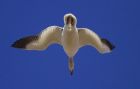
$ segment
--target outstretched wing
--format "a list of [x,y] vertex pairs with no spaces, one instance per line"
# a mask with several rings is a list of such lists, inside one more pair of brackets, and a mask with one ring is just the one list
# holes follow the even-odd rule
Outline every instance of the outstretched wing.
[[11,46],[15,48],[19,48],[29,50],[43,50],[45,49],[50,45],[54,43],[62,44],[61,43],[61,36],[62,30],[63,28],[56,26],[51,26],[47,28],[42,31],[40,35],[28,36],[20,39],[13,43]]
[[106,53],[111,52],[111,50],[115,48],[115,46],[109,42],[109,41],[105,39],[101,39],[96,33],[86,28],[78,28],[79,40],[80,47],[87,45],[90,45],[94,47],[101,53]]

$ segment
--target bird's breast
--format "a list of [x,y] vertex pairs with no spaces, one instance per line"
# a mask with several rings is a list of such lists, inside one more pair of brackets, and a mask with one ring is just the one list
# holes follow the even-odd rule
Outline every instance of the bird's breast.
[[68,56],[74,56],[78,50],[79,44],[79,40],[78,31],[76,30],[64,30],[62,34],[62,44],[65,51]]

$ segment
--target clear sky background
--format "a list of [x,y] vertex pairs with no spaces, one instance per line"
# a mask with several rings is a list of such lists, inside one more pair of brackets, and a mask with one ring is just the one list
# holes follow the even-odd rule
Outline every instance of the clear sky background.
[[[139,0],[0,0],[0,63],[0,89],[140,89],[140,51],[140,11]],[[50,46],[47,50],[39,52],[37,51],[28,51],[11,48],[10,45],[16,40],[20,38],[25,36],[37,34],[45,28],[52,25],[64,26],[63,19],[63,15],[70,12],[75,14],[78,20],[77,27],[86,27],[91,29],[97,33],[103,38],[107,38],[109,40],[116,46],[112,53],[102,55],[95,50],[96,49],[89,46],[82,47],[74,58],[75,64],[75,68],[74,75],[70,76],[68,68],[68,59],[61,46],[55,45]]]

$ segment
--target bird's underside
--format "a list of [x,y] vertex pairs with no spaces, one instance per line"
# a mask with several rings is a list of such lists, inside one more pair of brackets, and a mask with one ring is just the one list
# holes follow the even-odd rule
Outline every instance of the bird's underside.
[[[89,29],[85,28],[76,28],[76,23],[77,21],[75,16],[71,14],[66,14],[64,17],[64,23],[65,23],[64,27],[55,26],[51,26],[45,29],[38,35],[36,35],[24,37],[14,42],[11,46],[15,48],[18,48],[28,50],[43,50],[47,49],[50,45],[55,43],[59,44],[63,47],[69,58],[69,69],[71,73],[72,74],[73,74],[74,66],[73,58],[77,51],[75,51],[82,47],[86,45],[89,45],[96,48],[100,53],[108,53],[112,51],[112,50],[116,47],[112,44],[106,39],[99,37],[96,33]],[[76,31],[72,31],[76,33],[75,35],[71,36],[70,34],[72,30],[78,30]],[[64,38],[68,38],[69,39],[64,39]],[[75,49],[72,52],[71,50]],[[74,43],[78,43],[78,47],[77,44]],[[71,46],[66,46],[69,45]],[[72,53],[72,57],[71,55]],[[72,44],[74,45],[71,45]]]
[[[50,27],[49,27],[42,31],[41,34],[37,35],[35,35],[24,37],[18,40],[12,44],[12,47],[17,48],[28,50],[43,50],[47,49],[48,46],[55,43],[59,44],[63,46],[61,43],[61,36],[63,28],[61,27],[56,26],[52,26]],[[78,28],[79,40],[79,48],[87,45],[94,47],[100,52],[103,53],[110,52],[113,48],[114,50],[114,45],[111,44],[107,39],[101,38],[95,33],[92,31],[86,28]]]
[[62,44],[61,43],[61,38],[62,28],[57,26],[53,26],[49,27],[45,29],[38,35],[28,36],[20,39],[13,43],[12,46],[12,47],[28,50],[44,50],[50,45],[54,43]]

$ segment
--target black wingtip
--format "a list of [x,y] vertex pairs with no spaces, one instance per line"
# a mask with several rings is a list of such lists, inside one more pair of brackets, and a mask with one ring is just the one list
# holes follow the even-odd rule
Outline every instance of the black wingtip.
[[103,38],[100,40],[110,48],[110,50],[113,50],[115,47],[113,44],[106,39]]
[[16,48],[25,48],[26,45],[24,44],[23,43],[21,39],[16,41],[11,45],[11,47]]
[[25,37],[18,40],[14,42],[11,46],[11,47],[18,48],[22,48],[22,49],[26,48],[27,44],[32,43],[30,42],[34,41],[38,39],[38,36],[27,36],[29,37]]
[[14,42],[11,46],[11,47],[16,48],[16,42]]

